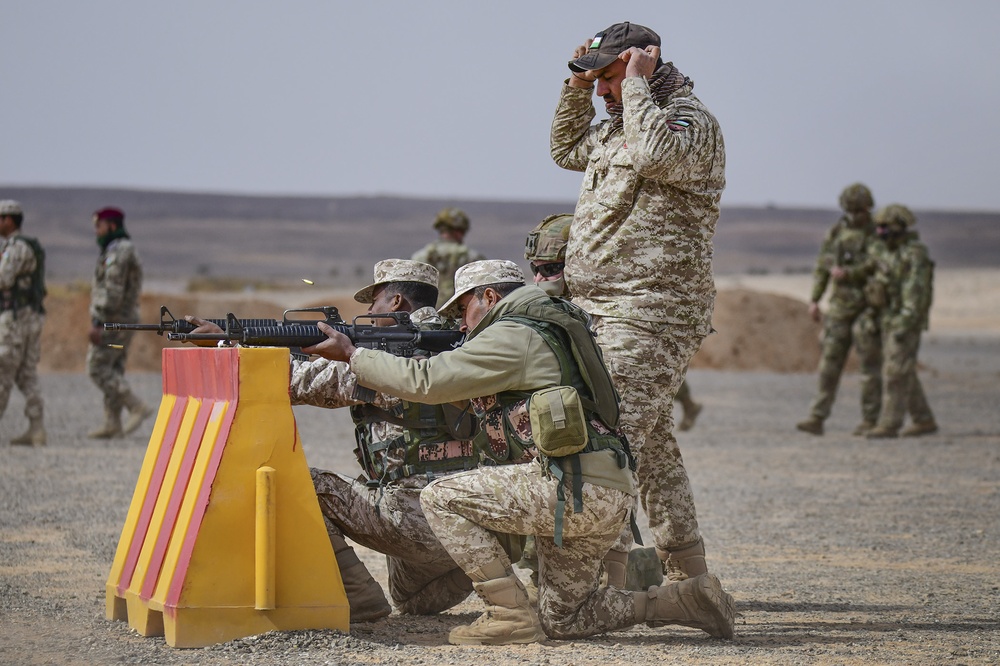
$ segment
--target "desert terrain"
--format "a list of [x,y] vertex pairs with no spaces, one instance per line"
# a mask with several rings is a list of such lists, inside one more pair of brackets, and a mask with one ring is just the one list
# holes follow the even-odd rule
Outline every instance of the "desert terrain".
[[[85,257],[97,253],[87,235],[65,232],[67,254],[49,295],[41,382],[47,408],[48,446],[34,449],[7,445],[25,426],[22,398],[16,391],[0,424],[0,663],[9,664],[401,664],[624,664],[628,663],[767,664],[1000,664],[1000,264],[981,248],[992,232],[979,233],[939,260],[932,318],[921,352],[921,378],[942,430],[928,437],[872,442],[849,435],[859,417],[857,376],[848,371],[823,438],[795,431],[814,393],[819,327],[805,316],[810,276],[805,272],[830,214],[803,217],[812,235],[785,252],[753,245],[752,239],[773,238],[774,219],[757,220],[749,213],[719,238],[720,264],[738,269],[719,271],[715,327],[688,374],[695,398],[705,406],[695,428],[678,436],[695,493],[710,566],[735,598],[739,615],[735,641],[717,641],[693,629],[639,627],[586,640],[500,648],[453,647],[445,641],[450,627],[474,619],[482,604],[474,595],[448,613],[430,617],[390,616],[375,623],[352,625],[350,635],[329,631],[272,632],[200,649],[179,650],[104,618],[104,587],[152,427],[151,420],[129,438],[91,441],[83,435],[97,420],[101,401],[82,369],[87,299]],[[151,259],[142,317],[153,322],[164,304],[176,315],[279,317],[285,308],[322,304],[338,305],[345,317],[360,311],[349,295],[368,275],[281,265],[264,288],[191,291],[185,271],[170,271],[176,246],[149,241],[141,250]],[[296,421],[309,465],[350,473],[355,467],[351,421],[345,411],[296,407]],[[165,340],[152,333],[136,335],[128,375],[143,398],[155,405],[161,400],[160,352]],[[207,277],[236,273],[210,265],[212,246],[187,245],[185,263],[210,266]],[[385,561],[374,552],[358,549],[377,580],[386,585]],[[268,251],[245,235],[237,243],[258,266]],[[796,238],[804,227],[777,226]],[[310,288],[297,279],[321,276]],[[513,216],[535,214],[527,204]]]

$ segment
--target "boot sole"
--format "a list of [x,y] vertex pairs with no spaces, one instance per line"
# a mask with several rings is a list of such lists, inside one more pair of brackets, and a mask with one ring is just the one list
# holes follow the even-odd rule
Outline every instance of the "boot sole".
[[543,643],[547,638],[543,632],[531,630],[532,631],[525,630],[523,631],[517,631],[508,636],[489,637],[463,636],[454,636],[450,633],[448,637],[449,644],[456,645],[491,645],[524,644]]
[[700,596],[699,605],[705,610],[711,613],[713,620],[712,630],[704,629],[710,635],[717,638],[731,639],[734,637],[735,605],[733,597],[724,591],[718,578],[712,574],[705,574],[699,585]]

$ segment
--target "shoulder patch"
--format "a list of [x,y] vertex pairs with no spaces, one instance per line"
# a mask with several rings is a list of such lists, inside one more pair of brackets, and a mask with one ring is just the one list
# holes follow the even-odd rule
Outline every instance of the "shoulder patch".
[[676,132],[681,132],[686,130],[686,128],[690,126],[690,122],[686,120],[682,119],[673,119],[668,121],[667,125],[670,130]]

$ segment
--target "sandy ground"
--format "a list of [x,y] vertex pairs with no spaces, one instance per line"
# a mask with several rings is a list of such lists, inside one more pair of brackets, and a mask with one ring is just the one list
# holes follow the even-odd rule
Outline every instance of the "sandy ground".
[[[374,624],[352,626],[350,636],[324,631],[273,633],[195,650],[170,649],[161,638],[142,638],[123,623],[104,620],[104,586],[152,424],[129,438],[95,443],[82,435],[96,420],[100,399],[83,374],[49,372],[41,378],[48,406],[49,446],[39,449],[12,448],[5,443],[24,428],[20,396],[14,395],[0,431],[0,664],[61,664],[65,663],[238,664],[409,663],[433,666],[470,663],[592,664],[661,663],[739,664],[1000,663],[1000,390],[1000,307],[996,307],[997,275],[979,276],[978,286],[951,289],[940,279],[932,329],[922,350],[922,378],[942,431],[926,438],[872,442],[849,436],[858,418],[857,376],[847,375],[824,438],[797,433],[792,425],[804,416],[815,388],[814,374],[694,369],[689,376],[696,398],[706,406],[694,430],[678,435],[695,492],[710,565],[736,599],[740,615],[735,641],[716,641],[692,629],[642,627],[582,641],[504,648],[459,648],[445,644],[449,627],[471,620],[482,606],[475,596],[441,616],[412,618],[395,614]],[[296,416],[309,464],[340,471],[354,470],[350,424],[346,412],[296,407]],[[148,372],[131,375],[137,390],[152,403],[160,398],[160,375]],[[384,585],[386,572],[380,555],[361,549],[361,556]],[[795,293],[792,276],[779,276],[774,293]],[[974,310],[986,321],[982,326],[958,326]],[[738,286],[761,288],[761,277],[744,277]]]

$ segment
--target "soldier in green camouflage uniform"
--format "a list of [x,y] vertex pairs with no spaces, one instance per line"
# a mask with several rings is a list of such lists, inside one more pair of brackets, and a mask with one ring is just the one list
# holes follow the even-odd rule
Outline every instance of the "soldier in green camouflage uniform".
[[439,234],[439,239],[427,245],[413,254],[412,260],[432,265],[439,271],[439,287],[438,308],[454,294],[454,275],[458,268],[468,263],[485,259],[485,255],[465,245],[464,240],[470,226],[469,218],[463,210],[447,206],[438,213],[433,226]]
[[828,311],[823,319],[822,351],[819,370],[819,391],[810,408],[810,417],[796,425],[799,430],[817,435],[823,435],[823,423],[830,413],[850,348],[854,343],[861,365],[861,402],[862,420],[853,433],[861,436],[874,425],[879,413],[881,387],[880,372],[880,348],[877,325],[872,317],[864,314],[868,306],[864,291],[867,275],[865,270],[867,249],[874,232],[871,216],[873,201],[870,190],[862,183],[855,183],[844,189],[840,196],[840,205],[845,213],[825,236],[816,264],[809,313],[816,321],[820,320],[819,302],[828,286],[832,287]]
[[[623,428],[637,456],[640,495],[666,573],[675,581],[707,571],[690,483],[674,433],[673,403],[691,359],[710,330],[715,296],[712,240],[719,214],[719,203],[725,184],[725,148],[718,121],[692,92],[693,83],[672,64],[660,61],[659,36],[637,24],[618,23],[576,49],[551,128],[550,147],[552,158],[563,168],[584,172],[566,257],[565,278],[575,302],[593,316],[594,330],[621,396]],[[594,126],[594,81],[597,95],[604,99],[610,118]],[[625,533],[615,550],[627,551],[632,544]]]
[[19,202],[4,199],[0,204],[0,236],[4,237],[0,245],[0,418],[5,413],[12,387],[16,385],[25,397],[25,415],[30,422],[26,432],[12,440],[11,444],[41,446],[47,442],[43,421],[43,401],[38,384],[37,367],[40,358],[41,336],[44,320],[44,251],[36,240],[22,235],[20,231],[23,220],[23,209]]
[[[89,376],[102,393],[105,419],[103,424],[88,433],[90,438],[107,439],[131,433],[155,411],[132,392],[125,378],[125,363],[133,331],[105,331],[104,324],[109,322],[136,323],[139,317],[139,300],[142,283],[142,268],[138,253],[124,226],[124,212],[117,208],[109,207],[94,212],[93,221],[98,245],[101,249],[91,286],[89,345],[86,364]],[[121,417],[122,409],[128,409],[129,416],[123,427]]]
[[[600,560],[617,537],[634,504],[633,476],[620,438],[612,429],[618,413],[616,397],[581,310],[525,283],[519,268],[510,261],[482,261],[467,265],[456,273],[457,294],[442,309],[443,316],[459,315],[468,338],[461,348],[424,361],[400,358],[375,350],[355,349],[347,337],[326,328],[330,339],[307,351],[349,361],[361,384],[408,399],[441,402],[472,398],[483,421],[480,449],[486,461],[522,463],[483,467],[434,481],[421,493],[421,502],[433,531],[470,577],[489,609],[471,625],[456,627],[448,636],[452,644],[498,644],[534,642],[549,637],[579,638],[644,622],[675,623],[698,627],[717,637],[733,636],[733,601],[710,574],[638,593],[599,585]],[[553,431],[561,423],[552,399],[539,397],[539,389],[573,386],[586,407],[574,413],[562,400],[556,401],[565,411],[580,418],[569,457],[540,459],[527,398],[552,406]],[[536,615],[496,533],[534,535],[540,558],[539,610]]]
[[926,247],[912,228],[917,219],[906,206],[892,204],[878,211],[875,217],[876,233],[884,242],[877,245],[871,261],[874,270],[868,290],[872,300],[877,301],[883,353],[882,377],[883,393],[881,411],[876,425],[866,433],[869,438],[897,437],[907,410],[913,419],[913,425],[903,432],[904,437],[937,432],[938,428],[916,371],[921,332],[927,329],[933,288],[933,265]]

